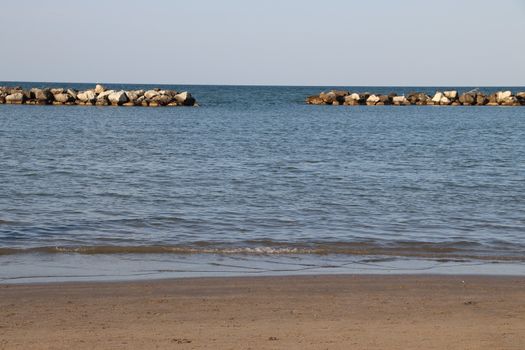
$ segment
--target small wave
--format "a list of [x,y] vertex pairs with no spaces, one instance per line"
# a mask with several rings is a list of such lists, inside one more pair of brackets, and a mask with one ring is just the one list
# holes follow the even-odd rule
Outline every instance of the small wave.
[[59,246],[46,246],[26,248],[0,248],[0,255],[32,254],[83,254],[87,255],[136,254],[204,254],[229,255],[341,255],[421,258],[439,260],[456,259],[467,260],[502,261],[512,261],[525,262],[525,258],[518,248],[511,251],[503,249],[490,249],[482,245],[464,241],[454,243],[402,242],[383,244],[375,242],[320,242],[304,244],[277,242],[266,240],[250,241],[241,246],[235,246],[227,243],[197,242],[186,245],[127,245]]

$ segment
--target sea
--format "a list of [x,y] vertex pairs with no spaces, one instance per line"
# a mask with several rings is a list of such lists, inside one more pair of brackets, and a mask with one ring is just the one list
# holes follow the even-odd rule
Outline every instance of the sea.
[[[418,273],[525,275],[525,107],[373,106],[306,106],[305,97],[335,88],[355,92],[394,93],[425,92],[452,89],[462,92],[477,88],[486,93],[502,90],[525,91],[525,87],[346,87],[226,86],[106,84],[111,89],[148,89],[154,87],[191,92],[200,106],[170,108],[0,105],[0,283],[149,279],[178,277],[372,273],[381,274]],[[23,82],[0,82],[0,86],[92,88],[94,84]]]

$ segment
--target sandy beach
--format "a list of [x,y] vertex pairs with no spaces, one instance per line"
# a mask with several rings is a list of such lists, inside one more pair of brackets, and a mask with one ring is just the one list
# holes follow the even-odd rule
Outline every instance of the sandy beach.
[[523,349],[525,342],[525,278],[513,277],[435,276],[308,276],[304,277],[210,278],[114,283],[66,283],[0,286],[0,349],[296,349]]

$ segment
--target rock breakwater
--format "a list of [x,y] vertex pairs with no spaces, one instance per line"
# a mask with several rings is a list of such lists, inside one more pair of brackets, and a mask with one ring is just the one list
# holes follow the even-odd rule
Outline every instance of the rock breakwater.
[[419,92],[415,92],[404,95],[397,95],[395,92],[387,95],[382,94],[364,93],[353,93],[349,91],[333,90],[328,92],[323,92],[319,95],[311,96],[306,99],[306,104],[321,105],[344,105],[348,106],[365,105],[369,106],[386,105],[395,105],[399,106],[412,105],[437,105],[441,106],[445,105],[458,106],[525,106],[525,92],[519,92],[514,94],[510,91],[501,91],[491,94],[487,94],[477,91],[472,91],[460,94],[456,91],[438,91],[432,96]]
[[148,107],[167,106],[171,107],[178,106],[197,106],[196,101],[189,92],[179,92],[172,90],[163,90],[159,88],[148,90],[115,90],[107,89],[102,85],[98,84],[95,88],[81,91],[75,89],[55,88],[39,88],[23,89],[19,87],[0,87],[0,104],[17,104],[40,105],[75,105],[118,106],[139,106]]

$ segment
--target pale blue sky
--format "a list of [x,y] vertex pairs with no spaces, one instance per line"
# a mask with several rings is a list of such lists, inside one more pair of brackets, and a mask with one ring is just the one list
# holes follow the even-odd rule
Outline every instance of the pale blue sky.
[[355,1],[351,0],[270,0],[260,1],[238,0],[143,1],[123,0],[61,1],[25,0],[2,3],[0,10],[1,31],[0,80],[196,84],[344,85],[525,85],[525,0],[398,0]]

